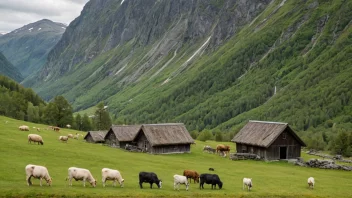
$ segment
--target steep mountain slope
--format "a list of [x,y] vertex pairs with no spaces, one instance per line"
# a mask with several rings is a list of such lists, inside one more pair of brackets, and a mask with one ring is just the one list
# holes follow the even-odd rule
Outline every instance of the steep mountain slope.
[[19,82],[24,79],[23,78],[21,74],[16,67],[15,67],[8,61],[4,55],[0,52],[0,74],[8,77],[18,82]]
[[66,25],[60,23],[56,23],[46,19],[41,20],[24,26],[0,37],[0,49],[8,59],[15,67],[19,69],[24,77],[26,77],[36,72],[41,69],[46,60],[48,53],[57,42],[58,42],[66,28]]
[[272,120],[289,122],[295,129],[304,130],[315,127],[331,128],[331,122],[350,128],[352,107],[350,99],[352,95],[352,73],[351,69],[352,41],[352,1],[303,0],[299,1],[276,0],[272,1],[211,1],[148,1],[128,0],[126,1],[90,1],[85,7],[80,17],[70,24],[61,40],[50,53],[48,62],[41,74],[42,78],[35,85],[36,90],[48,100],[56,94],[62,94],[72,101],[76,110],[84,109],[99,101],[106,100],[110,109],[122,123],[185,122],[190,130],[196,129],[215,128],[226,131],[235,130],[248,119]]

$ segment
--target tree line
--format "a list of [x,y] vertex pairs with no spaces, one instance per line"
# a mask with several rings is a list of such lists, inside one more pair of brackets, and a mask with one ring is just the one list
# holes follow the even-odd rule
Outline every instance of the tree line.
[[111,126],[111,119],[109,113],[103,103],[99,103],[96,107],[94,115],[89,116],[85,113],[82,117],[80,114],[73,116],[73,109],[70,103],[62,96],[57,96],[47,103],[30,88],[25,88],[13,80],[5,76],[0,75],[0,115],[30,122],[44,124],[61,127],[64,127],[69,124],[74,129],[83,131],[98,130],[108,130]]

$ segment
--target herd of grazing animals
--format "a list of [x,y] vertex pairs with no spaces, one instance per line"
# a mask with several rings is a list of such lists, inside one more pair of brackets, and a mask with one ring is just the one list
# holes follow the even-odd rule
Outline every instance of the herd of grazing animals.
[[[30,186],[32,185],[31,179],[32,177],[40,179],[40,186],[42,186],[42,179],[46,179],[47,185],[51,186],[52,182],[52,178],[50,176],[47,168],[43,166],[28,164],[25,168],[27,185]],[[76,181],[82,181],[84,188],[86,181],[92,185],[90,186],[96,187],[97,181],[88,169],[74,167],[70,167],[68,170],[68,175],[66,181],[68,180],[70,186],[72,186],[72,178]],[[220,190],[223,188],[223,183],[217,174],[210,174],[206,173],[198,175],[199,174],[195,171],[197,174],[200,189],[204,189],[204,184],[211,184],[211,189],[216,189],[216,184]],[[120,183],[120,187],[124,187],[124,180],[118,170],[107,168],[103,168],[101,172],[102,176],[102,183],[105,188],[107,180],[112,180],[113,182],[112,186],[116,187],[116,182]],[[158,188],[162,188],[162,180],[153,172],[139,172],[139,184],[141,189],[143,188],[142,183],[149,183],[151,190],[154,183]],[[174,190],[180,190],[180,184],[186,185],[186,191],[188,191],[190,183],[188,180],[188,176],[185,176],[185,173],[190,173],[190,170],[185,170],[183,175],[179,175],[175,174],[173,177],[174,185]],[[243,178],[243,191],[246,187],[249,192],[253,186],[251,178]],[[308,188],[314,188],[315,181],[313,177],[308,177]]]
[[[217,174],[200,174],[196,171],[192,170],[184,170],[183,175],[179,175],[175,174],[173,177],[174,185],[174,190],[179,190],[180,183],[186,186],[186,191],[188,191],[192,178],[195,183],[200,183],[199,188],[204,190],[204,184],[211,184],[211,189],[216,189],[217,184],[219,189],[222,189],[223,183]],[[28,164],[25,168],[27,185],[30,186],[32,185],[31,179],[32,177],[40,179],[40,186],[42,186],[42,180],[43,178],[50,187],[52,183],[52,179],[50,176],[47,168],[43,166]],[[87,180],[93,187],[96,187],[97,183],[90,171],[87,169],[74,167],[70,167],[68,170],[68,176],[65,180],[69,182],[69,186],[72,186],[72,178],[76,181],[82,181],[84,187]],[[102,168],[102,183],[104,188],[107,180],[112,180],[113,182],[112,186],[116,186],[117,181],[122,188],[124,185],[124,180],[121,175],[121,173],[117,170],[106,168]],[[155,182],[158,188],[162,188],[162,180],[158,179],[157,175],[152,172],[139,172],[139,182],[140,188],[143,188],[142,183],[149,183],[151,189]],[[216,149],[213,149],[209,146],[204,146],[203,151],[214,153],[219,153],[223,152],[225,156],[230,150],[230,146],[218,145]],[[34,142],[43,145],[44,143],[43,139],[40,135],[34,134],[28,134],[28,143]],[[243,178],[243,191],[246,187],[249,192],[253,186],[252,182],[252,178]],[[81,135],[77,133],[75,135],[69,134],[66,136],[59,136],[59,140],[67,143],[69,138],[77,139]],[[307,182],[310,189],[314,189],[315,181],[313,177],[309,177]],[[29,127],[24,125],[23,125],[18,128],[22,131],[29,131]],[[50,127],[55,131],[59,131],[60,127]],[[214,171],[213,167],[208,170]]]

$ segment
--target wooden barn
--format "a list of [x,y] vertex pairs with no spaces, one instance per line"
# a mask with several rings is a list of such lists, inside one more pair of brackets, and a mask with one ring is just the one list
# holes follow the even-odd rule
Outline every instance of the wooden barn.
[[259,155],[263,159],[268,160],[291,159],[295,158],[300,157],[301,151],[301,147],[306,145],[289,126],[287,123],[274,122],[256,121],[249,121],[235,136],[231,141],[236,143],[237,153],[250,153]]
[[108,131],[88,131],[84,138],[87,142],[94,143],[104,143],[104,137],[106,136],[107,132]]
[[187,130],[184,124],[180,123],[169,123],[167,124],[146,124],[142,125],[133,141],[143,152],[147,152],[153,154],[160,154],[181,153],[189,153],[191,144],[195,142]]
[[124,126],[118,125],[113,125],[107,133],[104,139],[105,139],[105,143],[112,147],[121,148],[125,148],[126,144],[132,144],[132,142],[141,127],[141,125],[122,125]]

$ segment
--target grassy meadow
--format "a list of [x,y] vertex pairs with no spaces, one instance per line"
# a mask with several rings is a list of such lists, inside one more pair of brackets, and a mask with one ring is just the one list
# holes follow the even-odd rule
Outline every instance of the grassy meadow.
[[[202,152],[203,145],[215,146],[218,142],[199,142],[191,147],[191,154],[157,155],[153,155],[142,153],[132,153],[98,144],[92,144],[79,140],[70,139],[67,144],[59,141],[57,136],[78,132],[73,130],[63,129],[58,133],[51,130],[44,130],[48,126],[30,123],[0,116],[0,156],[1,160],[0,167],[0,196],[9,197],[110,197],[118,196],[125,197],[352,197],[352,172],[316,169],[299,167],[283,162],[241,161],[234,161],[214,155]],[[208,167],[213,167],[224,184],[223,189],[211,190],[211,185],[206,185],[204,190],[199,190],[199,184],[191,184],[189,192],[185,191],[185,186],[181,186],[180,192],[173,190],[173,174],[182,174],[184,169],[193,169],[201,173],[208,173]],[[39,180],[32,178],[33,186],[28,187],[25,180],[25,168],[27,164],[43,165],[47,167],[54,184],[50,187],[45,185],[39,187]],[[73,186],[69,188],[65,179],[67,175],[67,169],[72,166],[89,169],[99,184],[94,188],[88,184],[84,189],[81,181],[73,181]],[[112,187],[110,180],[107,187],[103,188],[101,180],[101,171],[103,167],[118,169],[125,180],[124,188]],[[138,175],[139,171],[154,171],[163,182],[162,189],[150,189],[147,183],[143,185],[145,189],[140,189],[138,183]],[[44,145],[28,144],[26,136],[30,133],[36,133],[41,135],[44,140]],[[253,181],[253,188],[251,192],[242,190],[242,177],[250,177]],[[316,185],[315,190],[307,189],[307,179],[311,176],[315,177]],[[31,127],[30,131],[19,131],[18,126],[25,124]],[[33,127],[40,127],[41,131],[37,132]],[[313,158],[305,155],[304,158]]]

